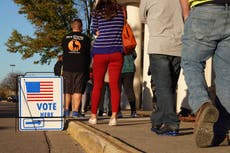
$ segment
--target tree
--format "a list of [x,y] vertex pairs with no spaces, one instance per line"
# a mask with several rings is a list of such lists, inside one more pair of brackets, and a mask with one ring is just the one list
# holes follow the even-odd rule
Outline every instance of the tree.
[[[37,53],[41,58],[33,62],[36,64],[49,64],[52,58],[57,58],[58,53],[62,52],[61,46],[61,42],[62,38],[70,29],[70,23],[73,18],[80,17],[85,25],[84,29],[86,34],[91,37],[92,36],[90,27],[91,25],[91,12],[96,1],[97,0],[51,0],[47,1],[43,0],[14,0],[14,3],[20,5],[19,14],[25,14],[27,19],[29,20],[32,25],[34,25],[35,31],[33,37],[19,33],[17,30],[13,30],[12,34],[6,43],[7,49],[8,52],[21,54],[22,59],[32,58]],[[134,1],[140,1],[136,0]]]
[[80,0],[76,1],[73,1],[73,2],[75,5],[77,9],[77,11],[78,9],[80,14],[81,12],[84,17],[81,19],[86,22],[85,23],[86,34],[91,37],[92,36],[90,28],[91,24],[91,14],[94,4],[96,0]]
[[22,55],[22,59],[26,59],[31,57],[35,55],[35,54],[39,54],[41,58],[37,61],[33,62],[43,64],[47,63],[49,64],[52,58],[56,57],[59,52],[61,52],[61,42],[62,38],[70,29],[70,23],[72,19],[76,17],[77,11],[74,7],[73,1],[67,0],[51,0],[47,1],[41,0],[14,0],[14,2],[20,6],[19,14],[25,14],[27,18],[35,28],[34,37],[26,35],[25,36],[20,33],[16,30],[13,31],[11,35],[6,44],[8,48],[7,51],[14,53],[19,53]]
[[0,96],[4,97],[8,96],[13,93],[16,94],[17,90],[17,80],[18,76],[20,76],[23,74],[19,73],[9,73],[5,79],[4,78],[0,84]]

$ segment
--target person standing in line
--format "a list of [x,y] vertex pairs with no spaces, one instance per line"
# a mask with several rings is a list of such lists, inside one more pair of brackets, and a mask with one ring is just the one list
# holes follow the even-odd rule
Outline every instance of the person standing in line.
[[85,111],[86,113],[89,109],[90,111],[91,100],[91,96],[93,84],[92,72],[92,68],[90,68],[89,77],[90,75],[89,79],[86,84],[86,88],[84,94],[82,95],[81,108],[78,109],[80,109],[79,111],[81,112],[82,116],[85,116]]
[[[183,39],[182,60],[181,65],[184,71],[185,79],[189,92],[189,103],[193,111],[196,115],[196,119],[194,131],[196,145],[199,147],[203,147],[216,146],[222,144],[229,145],[228,130],[230,130],[230,56],[230,0],[180,0],[184,15],[185,25]],[[213,60],[213,68],[215,75],[215,83],[216,93],[215,100],[212,101],[205,78],[204,73],[206,62],[211,56]]]
[[94,84],[92,94],[92,102],[91,113],[92,111],[91,117],[89,120],[89,124],[97,124],[97,111],[100,100],[101,95],[101,91],[104,83],[104,78],[107,68],[109,75],[109,82],[111,94],[112,111],[112,115],[109,122],[109,126],[117,125],[117,113],[119,108],[120,102],[120,89],[119,82],[123,61],[123,56],[122,31],[124,23],[124,17],[122,7],[115,2],[111,0],[98,0],[96,5],[92,14],[92,25],[93,33],[98,36],[94,42],[92,51],[93,61],[93,72]]
[[71,24],[72,32],[64,36],[63,41],[62,39],[63,57],[63,72],[64,86],[65,104],[65,108],[64,117],[68,117],[70,113],[69,108],[72,100],[72,116],[75,117],[81,117],[81,114],[78,112],[83,93],[84,93],[86,85],[87,82],[89,77],[90,55],[90,41],[89,37],[83,34],[82,31],[82,21],[79,19],[74,19]]
[[128,100],[131,108],[131,117],[135,118],[136,116],[137,118],[136,107],[136,100],[133,85],[134,76],[135,72],[135,66],[134,61],[136,58],[136,53],[135,50],[132,54],[126,55],[124,57],[124,61],[122,69],[120,81],[121,85],[121,88],[123,85],[124,92],[127,97]]
[[105,75],[103,88],[102,89],[101,97],[99,105],[98,116],[102,116],[106,114],[103,113],[107,113],[108,116],[111,116],[112,115],[111,106],[110,94],[109,81],[108,70],[107,70]]
[[141,0],[140,5],[140,11],[141,21],[147,24],[149,30],[149,34],[148,51],[150,63],[150,69],[154,83],[156,88],[157,108],[156,112],[152,112],[151,118],[152,124],[152,131],[162,135],[171,135],[173,136],[178,135],[179,124],[179,120],[176,111],[176,94],[177,82],[179,77],[180,69],[180,63],[181,49],[182,45],[181,38],[183,30],[183,23],[182,12],[181,7],[179,1],[171,0]]
[[63,55],[58,55],[58,59],[54,66],[54,72],[55,76],[61,76],[62,75],[63,63]]

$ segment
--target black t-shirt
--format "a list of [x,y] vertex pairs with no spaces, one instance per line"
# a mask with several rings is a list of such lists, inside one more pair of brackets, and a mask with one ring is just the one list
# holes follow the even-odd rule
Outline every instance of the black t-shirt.
[[63,71],[74,72],[87,72],[89,71],[90,59],[90,38],[85,35],[79,32],[71,32],[63,37],[62,43],[63,55]]

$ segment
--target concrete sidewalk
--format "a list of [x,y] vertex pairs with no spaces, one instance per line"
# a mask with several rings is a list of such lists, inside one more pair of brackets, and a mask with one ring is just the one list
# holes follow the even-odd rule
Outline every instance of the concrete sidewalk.
[[67,131],[77,142],[81,144],[84,149],[88,152],[93,153],[117,153],[115,152],[128,153],[142,152],[151,153],[230,153],[230,146],[223,146],[207,148],[198,148],[195,144],[193,137],[193,123],[189,122],[181,122],[180,131],[180,135],[175,137],[169,136],[161,136],[157,135],[150,130],[151,124],[149,117],[144,117],[150,115],[150,112],[138,112],[143,117],[136,118],[129,118],[129,112],[125,111],[127,112],[123,112],[124,116],[122,119],[118,119],[118,126],[108,126],[109,118],[105,117],[98,118],[98,125],[89,125],[87,121],[89,116],[85,119],[81,120],[71,119],[68,120],[68,124]]

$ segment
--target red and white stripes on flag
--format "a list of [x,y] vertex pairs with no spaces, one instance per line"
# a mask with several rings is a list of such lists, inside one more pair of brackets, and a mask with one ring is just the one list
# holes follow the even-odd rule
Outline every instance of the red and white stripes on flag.
[[36,82],[26,82],[27,96],[27,102],[53,102],[53,96],[54,90],[53,85],[53,81],[38,81]]

